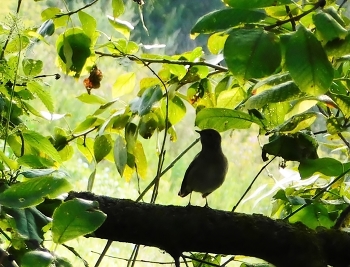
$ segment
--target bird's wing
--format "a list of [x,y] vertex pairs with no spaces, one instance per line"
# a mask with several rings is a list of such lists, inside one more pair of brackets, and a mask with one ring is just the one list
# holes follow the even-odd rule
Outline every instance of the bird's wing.
[[186,171],[182,182],[180,191],[179,192],[179,196],[184,197],[188,195],[188,194],[192,192],[193,191],[189,188],[186,188],[186,186],[188,183],[188,175],[193,168],[196,164],[196,162],[200,153],[198,153],[192,161]]

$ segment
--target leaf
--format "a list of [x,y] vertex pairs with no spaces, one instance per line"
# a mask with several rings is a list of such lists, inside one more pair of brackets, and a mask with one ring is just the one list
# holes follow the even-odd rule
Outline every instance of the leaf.
[[326,123],[327,132],[332,135],[337,134],[341,132],[342,132],[343,128],[340,121],[340,118],[331,116],[333,117],[331,117],[327,118]]
[[88,181],[87,191],[91,192],[92,190],[96,175],[96,169],[95,167],[93,171],[90,175]]
[[82,11],[79,11],[78,13],[79,19],[82,25],[82,27],[87,36],[89,36],[92,40],[93,38],[93,36],[96,30],[96,24],[97,26],[96,20],[95,18],[88,14]]
[[113,14],[114,18],[116,18],[123,14],[125,10],[124,4],[122,0],[112,0],[112,4]]
[[321,11],[317,13],[313,16],[313,20],[315,24],[317,32],[322,38],[325,42],[331,41],[338,38],[340,39],[344,39],[347,35],[348,33],[346,29],[341,25],[329,14],[321,10]]
[[49,267],[54,261],[54,256],[50,253],[46,251],[39,251],[35,250],[37,251],[32,251],[25,253],[21,259],[21,267],[34,267],[32,266],[41,267]]
[[291,4],[294,2],[291,0],[252,0],[248,1],[244,0],[224,0],[223,2],[232,7],[239,8],[249,9],[256,8],[267,7],[271,6],[284,5]]
[[91,56],[91,52],[90,48],[92,44],[91,38],[81,29],[75,27],[67,30],[58,37],[56,46],[59,59],[61,67],[65,70],[66,73],[72,75],[77,78],[79,77],[88,58]]
[[95,127],[95,126],[99,126],[102,122],[102,120],[95,116],[89,116],[75,128],[73,132],[76,133],[80,133],[91,129]]
[[108,20],[115,30],[122,34],[126,39],[129,39],[130,35],[130,33],[134,28],[130,22],[118,19],[111,16],[107,15]]
[[143,138],[148,139],[152,136],[155,130],[157,129],[158,125],[158,116],[153,112],[151,112],[147,114],[143,116],[142,116],[138,126],[138,129],[139,133]]
[[198,33],[211,33],[219,31],[227,30],[229,28],[240,25],[246,23],[251,23],[258,22],[264,19],[267,15],[261,10],[236,9],[229,8],[231,9],[225,9],[211,12],[203,16],[199,19],[191,30],[191,34]]
[[98,104],[102,105],[107,103],[107,100],[104,98],[100,96],[95,95],[86,93],[83,93],[77,97],[81,102],[89,104]]
[[50,157],[55,161],[59,163],[62,161],[57,151],[47,138],[46,138],[34,131],[26,130],[22,132],[23,136],[24,142],[33,147],[42,153],[43,153]]
[[303,133],[299,132],[294,134],[288,135],[280,135],[276,134],[269,138],[269,143],[263,145],[262,154],[263,160],[266,161],[267,159],[266,154],[274,155],[281,157],[287,161],[301,161],[309,159],[318,159],[317,151],[318,145],[317,141],[310,136]]
[[3,162],[12,170],[17,170],[19,167],[18,163],[16,161],[12,160],[5,155],[4,152],[0,151],[0,157]]
[[141,178],[145,179],[147,175],[147,161],[145,153],[141,142],[139,141],[137,141],[135,147],[134,153],[135,159],[136,170],[138,174]]
[[54,107],[52,98],[49,92],[43,89],[43,88],[38,82],[34,81],[31,81],[27,83],[27,88],[32,94],[37,96],[42,102],[50,113],[54,113]]
[[246,113],[239,111],[230,109],[218,108],[206,108],[199,111],[196,117],[195,125],[202,129],[209,128],[215,129],[220,132],[225,131],[231,129],[249,129],[252,123],[253,122],[260,124],[260,121],[259,121],[250,115]]
[[213,54],[223,56],[220,54],[224,47],[224,45],[228,36],[227,34],[219,33],[215,33],[209,36],[207,44],[208,48],[208,50]]
[[77,147],[80,152],[81,152],[88,162],[92,162],[93,156],[93,151],[94,141],[91,137],[83,138],[81,137],[77,139]]
[[[240,29],[231,32],[226,41],[224,48],[224,57],[228,67],[235,77],[244,80],[252,78],[261,78],[272,74],[280,66],[281,60],[281,50],[278,37],[271,32],[267,32],[261,29]],[[269,54],[265,52],[269,50]]]
[[345,118],[349,118],[350,116],[350,97],[345,95],[337,94],[329,94],[329,95],[333,101],[337,104],[339,108],[342,112]]
[[133,92],[136,82],[136,74],[133,72],[128,72],[130,73],[126,73],[119,75],[117,79],[113,85],[112,92],[112,97],[114,98],[128,94],[132,92]]
[[162,98],[162,91],[159,85],[155,85],[145,90],[140,97],[134,100],[130,103],[130,107],[133,112],[138,112],[139,115],[142,116],[150,112],[152,106]]
[[326,93],[328,91],[333,79],[334,73],[332,66],[327,57],[320,43],[313,34],[302,26],[300,26],[296,33],[292,34],[287,44],[285,56],[286,66],[289,71],[291,76],[301,91],[316,96]]
[[309,160],[305,160],[301,162],[298,168],[298,170],[302,179],[308,178],[315,174],[316,173],[321,173],[327,176],[337,176],[344,172],[344,168],[343,164],[339,161],[333,158],[324,158]]
[[[168,118],[171,124],[174,125],[181,121],[182,120],[186,113],[186,107],[181,98],[177,96],[174,96],[168,103]],[[164,98],[161,102],[161,105],[163,113],[166,114],[166,102]]]
[[74,199],[63,203],[56,209],[53,215],[52,228],[53,242],[60,244],[66,243],[65,242],[87,234],[91,233],[100,227],[105,220],[107,216],[102,211],[98,210],[98,202],[94,201],[89,201],[81,199]]
[[244,91],[241,87],[237,87],[231,89],[222,91],[219,95],[217,99],[217,107],[226,108],[230,108],[234,109],[243,101],[245,97],[245,93]]
[[295,133],[298,132],[311,126],[315,121],[317,117],[318,113],[314,112],[306,112],[304,113],[293,116],[289,119],[271,131],[272,132]]
[[50,169],[32,169],[25,171],[21,172],[20,174],[27,178],[33,178],[37,177],[46,176],[51,174],[57,171],[56,169],[50,168],[52,169],[48,168]]
[[94,144],[94,154],[96,162],[98,163],[106,156],[107,156],[112,148],[112,140],[110,135],[109,134],[107,135],[101,135],[97,137],[96,138]]
[[23,59],[22,64],[22,66],[24,74],[30,76],[28,75],[34,76],[39,75],[42,70],[43,66],[43,62],[41,60],[27,59]]
[[127,153],[126,142],[122,136],[119,135],[118,134],[115,142],[113,151],[114,153],[114,160],[118,171],[121,177],[123,177],[124,170],[127,163]]
[[14,208],[16,209],[8,208],[4,208],[4,211],[13,218],[16,224],[16,229],[21,236],[27,240],[35,240],[39,243],[43,242],[44,237],[44,233],[42,228],[50,222],[51,222],[51,218],[47,217],[34,207],[22,209]]
[[48,177],[41,177],[33,179],[20,183],[14,184],[9,188],[2,192],[0,196],[0,203],[6,207],[19,208],[24,208],[37,205],[43,202],[45,198],[50,198],[52,199],[72,189],[71,185],[69,183],[66,179],[62,178]]

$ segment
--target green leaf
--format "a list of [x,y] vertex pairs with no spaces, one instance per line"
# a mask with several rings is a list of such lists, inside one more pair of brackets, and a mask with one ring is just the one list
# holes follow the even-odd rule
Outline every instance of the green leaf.
[[21,259],[21,267],[34,267],[32,266],[41,267],[49,267],[54,261],[54,257],[51,253],[44,251],[32,251],[25,253]]
[[152,106],[162,98],[162,91],[159,85],[155,85],[145,90],[140,97],[132,101],[130,105],[131,110],[134,112],[138,112],[139,115],[142,116],[150,112]]
[[108,20],[115,30],[120,33],[127,39],[129,39],[130,35],[130,33],[134,28],[130,22],[118,19],[111,16],[107,15]]
[[337,176],[344,172],[345,170],[343,164],[339,161],[333,158],[319,158],[321,159],[306,160],[302,161],[299,166],[298,170],[302,179],[308,178],[315,174],[316,173],[321,173],[327,176]]
[[34,178],[38,177],[45,176],[49,175],[57,171],[57,170],[52,168],[50,169],[32,169],[25,171],[21,172],[22,175],[27,178]]
[[76,133],[80,133],[91,129],[95,127],[95,126],[99,126],[102,122],[103,120],[95,116],[89,116],[75,128],[73,132]]
[[21,209],[15,208],[15,209],[3,207],[5,212],[13,218],[16,224],[16,228],[18,232],[21,236],[27,240],[35,240],[39,243],[43,242],[44,237],[42,228],[50,222],[51,222],[51,219],[42,214],[40,211],[33,207],[29,208]]
[[[171,124],[174,125],[181,121],[182,120],[186,113],[186,107],[183,102],[181,98],[177,96],[174,96],[168,103],[168,118]],[[164,98],[161,102],[161,105],[163,113],[166,114],[166,102]]]
[[341,132],[342,132],[343,128],[341,122],[340,123],[340,118],[336,117],[329,117],[328,119],[327,117],[326,124],[327,132],[332,135],[337,134]]
[[244,0],[224,0],[223,2],[232,7],[237,8],[241,8],[248,9],[266,7],[272,6],[283,5],[291,4],[294,2],[291,0],[252,0],[248,1]]
[[134,153],[135,159],[136,170],[138,174],[141,178],[145,179],[147,175],[147,161],[145,153],[141,142],[139,141],[137,141],[135,147]]
[[44,89],[38,82],[34,81],[31,81],[27,83],[27,88],[32,94],[37,96],[42,102],[50,113],[54,113],[54,109],[53,100],[49,91],[45,90]]
[[220,93],[217,99],[217,107],[226,108],[230,108],[235,109],[244,99],[246,95],[246,94],[242,88],[240,87],[236,87],[228,90],[225,90]]
[[147,114],[143,116],[142,116],[138,126],[138,130],[140,135],[144,138],[147,139],[151,137],[158,126],[158,121],[159,121],[158,117],[155,113],[151,112]]
[[224,45],[228,36],[228,35],[221,33],[215,33],[211,35],[210,36],[207,43],[208,49],[211,53],[215,55],[219,55],[223,49],[224,47]]
[[285,56],[286,66],[289,71],[291,76],[301,91],[316,96],[326,93],[328,91],[333,79],[334,73],[332,66],[327,57],[320,43],[313,34],[302,26],[300,26],[297,31],[290,38],[287,44]]
[[196,117],[195,125],[202,129],[209,128],[215,129],[220,132],[225,131],[231,129],[246,129],[250,128],[252,122],[260,124],[260,121],[248,114],[240,111],[230,109],[218,108],[206,108],[199,111]]
[[123,14],[125,10],[125,9],[124,5],[123,0],[112,0],[112,4],[113,14],[114,18],[116,18]]
[[279,103],[269,103],[264,106],[262,112],[263,113],[267,123],[265,125],[267,130],[268,129],[272,129],[285,121],[285,116],[288,111],[289,111],[290,107],[290,106],[289,102],[281,102]]
[[12,170],[16,170],[20,167],[19,166],[18,162],[17,162],[13,160],[12,160],[5,155],[4,152],[0,151],[0,157],[3,162]]
[[96,174],[96,169],[95,167],[92,173],[91,173],[89,177],[88,182],[87,190],[90,192],[92,191],[93,185],[95,180]]
[[45,198],[54,198],[58,196],[63,193],[67,192],[72,189],[71,185],[69,183],[66,179],[61,178],[49,177],[39,177],[31,180],[15,184],[1,193],[0,198],[0,203],[6,207],[19,208],[24,208],[37,205],[43,202]]
[[321,10],[313,16],[313,20],[315,24],[317,32],[322,38],[325,42],[331,41],[338,38],[340,39],[344,39],[347,35],[348,33],[346,29],[341,25],[329,14]]
[[82,27],[87,36],[89,36],[92,40],[93,38],[93,36],[96,30],[96,24],[97,26],[96,20],[95,18],[88,14],[82,11],[79,11],[78,13],[79,19],[82,25]]
[[128,72],[130,73],[126,73],[119,75],[117,79],[113,85],[112,92],[112,97],[114,98],[128,94],[132,92],[133,92],[136,82],[136,74],[133,72]]
[[42,70],[43,66],[43,62],[41,60],[27,59],[23,59],[22,64],[22,66],[24,74],[30,76],[28,75],[34,76],[39,75]]
[[112,140],[110,135],[109,134],[107,135],[101,135],[97,137],[96,138],[94,144],[94,154],[96,162],[99,163],[104,157],[108,155],[112,148]]
[[[231,32],[226,41],[224,48],[224,57],[228,67],[235,77],[244,80],[252,78],[261,78],[272,74],[280,66],[281,60],[281,50],[279,40],[277,36],[270,32],[267,32],[261,29],[240,29]],[[265,52],[269,50],[269,54]]]
[[81,137],[77,139],[77,147],[80,152],[81,152],[88,162],[91,162],[93,158],[93,153],[94,139],[90,138],[91,137],[83,138]]
[[287,81],[289,82],[282,83],[263,91],[260,93],[249,98],[244,104],[247,109],[254,109],[252,108],[258,109],[264,106],[269,103],[277,103],[296,99],[304,95],[295,84],[295,83],[291,81]]
[[81,199],[74,199],[66,202],[60,205],[55,211],[53,215],[52,228],[53,241],[58,244],[62,244],[65,242],[87,234],[91,233],[100,227],[105,220],[107,216],[102,211],[98,210],[98,202],[94,201],[89,201]]
[[329,95],[331,98],[338,106],[342,112],[345,118],[349,118],[350,116],[350,97],[345,95],[337,94],[329,94]]
[[298,132],[311,126],[315,121],[317,117],[318,113],[314,112],[307,112],[293,116],[289,119],[271,131],[273,132],[294,133]]
[[274,135],[270,138],[269,142],[263,146],[262,156],[265,162],[267,160],[266,153],[277,156],[281,157],[287,161],[298,161],[300,162],[307,159],[318,159],[317,150],[318,144],[316,140],[310,136],[304,133],[298,132],[299,133],[288,135]]
[[90,48],[92,44],[91,38],[80,28],[70,28],[58,37],[56,45],[57,49],[57,53],[59,57],[60,64],[67,74],[73,75],[77,78],[79,77],[87,60],[91,56],[91,52]]
[[38,133],[34,131],[27,130],[22,132],[23,136],[24,142],[33,147],[42,153],[43,153],[50,157],[55,161],[59,163],[62,161],[57,151],[47,138],[44,137]]
[[81,102],[89,104],[100,104],[102,105],[107,103],[107,100],[104,98],[100,96],[90,94],[86,93],[83,93],[77,97]]
[[115,142],[113,151],[114,153],[114,160],[118,171],[121,177],[122,177],[127,163],[127,152],[126,143],[123,137],[119,135],[118,134]]
[[234,9],[224,9],[222,10],[214,11],[205,15],[198,20],[195,25],[191,30],[191,34],[198,33],[211,33],[219,31],[226,30],[229,28],[240,25],[246,23],[251,23],[258,22],[262,20],[266,17],[266,14],[261,10]]
[[28,46],[30,42],[29,38],[23,35],[16,35],[8,44],[6,48],[6,52],[9,53],[15,53],[23,50]]

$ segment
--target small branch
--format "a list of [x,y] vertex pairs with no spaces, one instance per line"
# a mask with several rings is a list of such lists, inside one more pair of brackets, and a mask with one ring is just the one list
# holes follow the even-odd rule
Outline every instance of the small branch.
[[342,140],[348,148],[350,151],[350,143],[346,140],[342,134],[343,133],[338,133],[338,135]]
[[[199,142],[200,138],[198,138],[193,142],[181,153],[161,172],[160,177],[162,176],[175,165],[175,163],[185,155],[195,144]],[[136,202],[139,202],[143,197],[155,183],[157,179],[157,177],[155,177],[151,182],[144,190],[139,196],[136,200]]]
[[95,0],[86,5],[74,11],[72,11],[65,13],[55,15],[55,18],[59,18],[65,16],[70,16],[91,6],[99,1],[100,0]]
[[295,31],[296,29],[296,23],[290,9],[288,5],[286,5],[285,8],[288,15],[291,20],[292,30]]
[[181,60],[177,60],[159,59],[152,59],[140,58],[136,56],[128,54],[120,54],[122,55],[105,53],[97,51],[95,52],[97,55],[116,58],[122,58],[126,57],[130,60],[135,62],[140,61],[143,63],[145,62],[151,64],[155,63],[166,64],[180,65],[197,66],[206,66],[214,69],[220,72],[228,72],[228,69],[224,67],[217,65],[205,62],[205,61],[194,62]]
[[265,30],[268,31],[273,29],[274,28],[290,22],[292,23],[296,21],[298,21],[302,18],[315,10],[323,5],[323,1],[321,0],[317,2],[311,9],[304,12],[299,15],[290,18],[285,20],[277,21],[275,24],[264,27]]
[[232,212],[234,212],[238,206],[250,190],[258,177],[265,168],[278,156],[274,156],[270,161],[263,166],[254,178],[246,190],[236,204],[232,209]]

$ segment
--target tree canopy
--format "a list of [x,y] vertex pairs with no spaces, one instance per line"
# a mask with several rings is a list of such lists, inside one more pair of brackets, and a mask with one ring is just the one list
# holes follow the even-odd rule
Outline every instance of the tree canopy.
[[[224,266],[236,260],[236,255],[222,263],[223,254],[236,254],[261,258],[277,266],[348,266],[350,261],[344,249],[349,242],[349,151],[350,101],[349,90],[350,20],[342,3],[321,0],[301,1],[286,0],[272,1],[223,0],[223,4],[207,2],[195,13],[195,1],[175,7],[170,4],[171,15],[158,9],[166,23],[178,15],[173,27],[183,26],[201,44],[206,39],[206,47],[198,46],[185,51],[180,49],[194,47],[181,44],[181,34],[173,35],[174,49],[164,50],[161,30],[147,30],[154,19],[144,6],[149,2],[112,0],[102,7],[106,13],[101,15],[93,8],[102,2],[97,0],[82,3],[71,1],[67,5],[31,3],[32,9],[41,9],[36,25],[27,23],[22,11],[24,3],[19,0],[11,13],[0,21],[0,146],[0,170],[2,175],[0,186],[0,209],[1,263],[8,266],[73,266],[71,262],[45,243],[49,238],[55,246],[62,246],[81,259],[85,266],[91,265],[67,242],[86,236],[137,244],[129,262],[135,262],[139,244],[159,247],[170,254],[178,266],[179,258],[187,259],[183,252],[197,250],[190,256],[194,266]],[[193,207],[177,207],[156,205],[162,179],[199,139],[194,142],[167,165],[167,144],[187,136],[176,128],[193,111],[195,119],[187,128],[214,129],[220,132],[230,131],[255,132],[261,145],[261,159],[265,163],[230,212]],[[120,176],[127,181],[144,179],[147,185],[140,187],[133,202],[113,200],[88,193],[76,193],[77,188],[64,166],[78,155],[94,168],[89,177],[81,178],[86,184],[87,191],[92,192],[99,176],[97,167],[107,161],[112,162]],[[277,180],[268,194],[273,202],[270,216],[248,215],[235,212],[261,174],[277,158],[281,158],[279,169],[290,171],[283,180]],[[83,119],[59,107],[57,95],[64,99],[66,91],[54,92],[48,88],[56,80],[74,78],[84,91],[75,95],[84,110]],[[201,230],[211,235],[211,244],[177,239],[182,232],[175,228],[182,223],[187,236],[195,238]],[[48,56],[41,58],[35,51],[39,45],[54,47],[55,63]],[[153,139],[157,141],[155,166],[149,163],[153,155],[148,155],[144,145]],[[70,116],[75,125],[50,127],[50,122],[67,120]],[[193,13],[202,16],[191,26],[180,22],[194,17]],[[133,21],[125,19],[129,10],[139,10]],[[216,224],[222,226],[224,233],[214,237]],[[147,221],[157,218],[158,223],[142,225],[142,218]],[[241,239],[242,243],[225,245],[236,237]],[[106,77],[115,77],[112,85],[105,84]],[[122,66],[127,70],[119,74],[117,66]],[[113,234],[113,221],[120,227]],[[151,236],[157,228],[163,235]],[[276,244],[263,247],[266,240]],[[278,253],[270,253],[274,247],[279,247]],[[161,7],[162,3],[157,1],[153,8]],[[146,180],[150,172],[154,180]],[[125,233],[118,233],[124,224]],[[127,231],[130,225],[138,229]],[[225,236],[229,239],[218,244]],[[250,266],[246,261],[240,266]],[[139,204],[143,200],[150,204]]]

